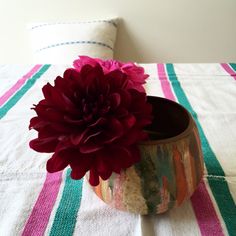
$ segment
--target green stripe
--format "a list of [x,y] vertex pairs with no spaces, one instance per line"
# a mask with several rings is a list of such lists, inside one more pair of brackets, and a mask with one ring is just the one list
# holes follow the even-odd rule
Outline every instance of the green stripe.
[[229,64],[236,73],[236,63],[229,63]]
[[210,146],[201,126],[196,113],[193,109],[177,78],[172,64],[166,64],[167,71],[175,93],[181,105],[182,105],[192,113],[198,128],[200,136],[203,152],[205,164],[209,175],[215,175],[221,177],[212,177],[208,176],[208,181],[214,197],[217,203],[218,207],[226,225],[228,231],[230,235],[236,235],[236,207],[233,199],[230,193],[230,191],[226,181],[220,181],[217,179],[224,179],[224,172],[213,151]]
[[64,189],[62,195],[62,197],[60,201],[59,206],[56,212],[52,227],[50,232],[50,236],[68,236],[73,235],[74,230],[77,218],[77,214],[80,207],[81,200],[82,196],[82,188],[83,180],[74,180],[70,178],[71,169],[68,169],[67,173],[66,174],[66,179]]
[[0,119],[4,117],[9,110],[21,99],[24,95],[35,83],[48,69],[51,66],[49,65],[43,65],[41,69],[28,80],[27,81],[22,88],[15,93],[0,109]]

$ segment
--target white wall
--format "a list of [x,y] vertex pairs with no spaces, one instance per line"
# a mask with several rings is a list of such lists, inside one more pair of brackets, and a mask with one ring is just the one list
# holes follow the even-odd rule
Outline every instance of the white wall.
[[0,45],[0,63],[31,63],[31,57],[28,44],[27,34],[25,27],[28,22],[37,21],[90,20],[96,18],[100,19],[112,16],[118,16],[124,20],[120,25],[116,47],[115,58],[123,60],[133,60],[139,62],[231,62],[236,61],[236,0],[151,0],[147,1],[137,0],[45,0],[38,1],[30,0],[0,0],[0,22],[1,26]]

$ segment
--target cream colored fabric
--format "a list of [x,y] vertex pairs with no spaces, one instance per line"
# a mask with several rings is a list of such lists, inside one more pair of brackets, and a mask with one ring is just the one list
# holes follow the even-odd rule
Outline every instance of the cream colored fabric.
[[109,20],[99,20],[79,22],[74,21],[70,22],[51,22],[31,23],[28,27],[34,62],[34,63],[49,64],[71,64],[80,55],[85,55],[105,59],[113,58],[114,47],[116,39],[117,23],[117,19],[113,19]]

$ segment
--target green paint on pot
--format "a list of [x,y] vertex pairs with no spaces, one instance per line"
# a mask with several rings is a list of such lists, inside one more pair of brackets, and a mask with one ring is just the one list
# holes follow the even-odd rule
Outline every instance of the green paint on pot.
[[200,181],[202,177],[202,173],[200,159],[201,153],[200,155],[200,150],[199,150],[195,135],[193,134],[195,133],[191,133],[191,135],[189,137],[189,151],[194,160],[195,166],[194,164],[195,168],[196,178],[196,182],[199,183],[199,181]]
[[160,189],[160,185],[158,176],[155,164],[153,163],[152,156],[156,156],[156,147],[152,146],[154,147],[147,147],[149,148],[141,147],[140,146],[140,150],[142,158],[142,159],[139,163],[135,164],[135,170],[139,177],[140,177],[141,187],[141,191],[144,198],[145,199],[149,214],[156,214],[157,210],[157,205],[161,203]]
[[117,175],[113,173],[109,178],[108,181],[108,186],[111,191],[111,192],[113,196],[113,191],[115,179],[115,175]]
[[[173,207],[174,204],[176,199],[176,185],[175,170],[173,162],[172,153],[172,147],[169,145],[164,144],[162,145],[157,147],[157,155],[155,159],[155,163],[158,176],[158,178],[162,180],[164,176],[167,178],[168,182],[168,186],[167,188],[170,194],[170,197],[169,208]],[[160,186],[163,186],[163,182],[162,185]]]

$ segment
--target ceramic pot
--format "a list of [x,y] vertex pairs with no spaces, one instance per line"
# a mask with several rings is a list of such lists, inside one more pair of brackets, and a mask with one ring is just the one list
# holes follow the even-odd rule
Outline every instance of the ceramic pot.
[[197,187],[203,176],[203,158],[199,136],[196,124],[188,111],[180,105],[172,101],[162,98],[149,96],[147,101],[153,105],[153,112],[154,118],[153,123],[146,129],[149,131],[151,139],[139,144],[141,156],[141,161],[118,174],[113,173],[111,177],[105,181],[100,178],[100,184],[92,188],[99,198],[109,205],[118,209],[140,214],[157,214],[162,213],[172,208],[179,206],[185,201],[189,199]]

